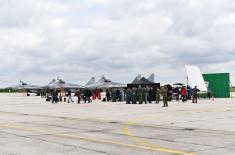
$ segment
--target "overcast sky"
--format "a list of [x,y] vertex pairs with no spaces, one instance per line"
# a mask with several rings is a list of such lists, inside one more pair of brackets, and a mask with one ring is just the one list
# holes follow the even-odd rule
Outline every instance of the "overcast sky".
[[20,79],[33,84],[46,84],[53,78],[59,77],[71,82],[80,84],[84,84],[93,76],[98,78],[103,74],[118,82],[131,82],[139,72],[146,77],[152,73],[156,73],[156,81],[164,83],[185,82],[185,75],[184,64],[196,65],[200,67],[203,73],[220,72],[230,72],[231,76],[231,82],[235,85],[235,4],[234,0],[0,0],[0,87],[18,84]]

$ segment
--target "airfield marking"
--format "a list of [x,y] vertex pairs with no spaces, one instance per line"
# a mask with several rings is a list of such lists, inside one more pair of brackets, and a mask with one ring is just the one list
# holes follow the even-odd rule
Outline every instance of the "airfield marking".
[[[179,151],[171,151],[165,148],[157,148],[149,146],[139,145],[125,143],[118,141],[114,141],[104,140],[98,139],[94,137],[83,136],[79,135],[74,135],[62,133],[54,133],[48,130],[37,129],[35,128],[30,128],[22,126],[15,124],[7,124],[5,125],[0,125],[1,128],[15,129],[32,132],[37,132],[39,133],[51,135],[59,137],[66,138],[80,139],[82,140],[94,142],[98,143],[102,143],[116,145],[131,148],[140,149],[150,151],[157,151],[173,153],[179,154]],[[185,155],[194,155],[192,154],[182,154]]]
[[[123,130],[124,134],[131,138],[134,141],[144,146],[145,146],[156,149],[158,151],[163,152],[176,154],[181,155],[197,155],[195,154],[189,153],[178,150],[168,148],[160,146],[161,145],[156,144],[152,144],[150,143],[146,140],[144,140],[136,136],[130,132],[129,127],[134,125],[141,121],[142,120],[144,120],[143,116],[141,119],[137,119],[134,121],[130,121],[124,125]],[[147,117],[146,115],[145,119]],[[152,114],[151,116],[153,116]]]

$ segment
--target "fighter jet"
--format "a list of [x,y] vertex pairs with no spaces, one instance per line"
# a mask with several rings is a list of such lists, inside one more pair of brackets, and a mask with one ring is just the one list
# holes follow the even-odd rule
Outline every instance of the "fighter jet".
[[15,86],[8,87],[5,89],[10,89],[19,90],[29,93],[37,93],[35,94],[39,95],[42,88],[42,87],[35,85],[31,85],[21,80],[20,79],[20,84],[19,84]]
[[80,85],[66,82],[63,80],[59,78],[57,80],[53,80],[48,86],[48,88],[53,89],[63,89],[61,88],[65,89],[69,89],[73,92],[76,92],[78,88],[79,89],[82,89],[86,87]]
[[86,85],[86,88],[93,89],[98,88],[98,89],[113,88],[124,88],[128,86],[125,84],[114,82],[108,79],[103,75],[100,80],[99,80],[95,83],[88,85]]

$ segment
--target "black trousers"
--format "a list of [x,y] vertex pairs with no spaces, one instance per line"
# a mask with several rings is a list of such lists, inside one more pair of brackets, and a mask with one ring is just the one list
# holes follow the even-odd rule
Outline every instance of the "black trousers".
[[197,96],[193,96],[193,103],[197,103]]

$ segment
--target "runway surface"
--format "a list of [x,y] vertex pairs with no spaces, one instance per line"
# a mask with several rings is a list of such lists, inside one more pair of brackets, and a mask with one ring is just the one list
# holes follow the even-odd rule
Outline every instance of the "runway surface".
[[23,155],[49,155],[53,154],[58,155],[66,154],[71,155],[75,154],[102,155],[127,155],[131,154],[136,155],[173,155],[177,154],[182,155],[234,155],[235,149],[235,99],[200,100],[198,104],[175,102],[170,103],[169,108],[163,108],[161,104],[127,105],[123,103],[104,103],[96,101],[90,104],[70,104],[66,103],[52,104],[39,97],[32,96],[27,98],[21,94],[0,94],[0,154]]

